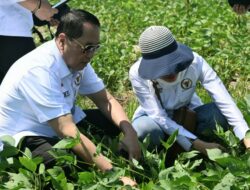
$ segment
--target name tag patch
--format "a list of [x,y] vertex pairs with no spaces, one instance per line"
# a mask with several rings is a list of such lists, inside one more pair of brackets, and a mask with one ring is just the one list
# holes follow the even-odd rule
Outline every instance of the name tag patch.
[[70,96],[70,92],[68,91],[64,91],[66,92],[63,92],[64,97],[66,97]]

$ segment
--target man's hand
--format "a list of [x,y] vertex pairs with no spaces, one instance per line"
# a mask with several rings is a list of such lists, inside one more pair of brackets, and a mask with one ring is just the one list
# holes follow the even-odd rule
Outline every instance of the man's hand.
[[122,185],[128,185],[133,187],[137,185],[136,181],[135,181],[132,179],[128,177],[122,176],[124,177],[120,177],[120,181],[124,184]]
[[129,159],[132,160],[132,158],[139,160],[141,156],[141,151],[138,140],[137,135],[135,131],[132,127],[131,125],[127,126],[121,126],[121,128],[124,134],[124,138],[122,140],[120,144],[120,149],[123,149],[128,152],[129,156]]
[[196,150],[200,152],[205,155],[207,155],[207,149],[210,149],[217,148],[222,150],[225,151],[225,148],[219,144],[217,143],[211,143],[203,141],[199,139],[195,139],[197,140],[193,141],[193,145],[192,147]]
[[246,134],[243,140],[244,144],[246,148],[246,149],[250,149],[250,131],[249,129],[246,133]]

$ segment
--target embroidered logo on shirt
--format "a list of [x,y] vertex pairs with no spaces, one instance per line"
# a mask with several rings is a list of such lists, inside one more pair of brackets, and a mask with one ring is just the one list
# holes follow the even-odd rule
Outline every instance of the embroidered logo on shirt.
[[184,79],[181,81],[181,87],[184,89],[188,89],[192,87],[192,80],[188,78]]
[[80,72],[78,72],[74,82],[76,83],[74,84],[78,86],[79,84],[80,86],[80,82],[82,78],[82,76]]

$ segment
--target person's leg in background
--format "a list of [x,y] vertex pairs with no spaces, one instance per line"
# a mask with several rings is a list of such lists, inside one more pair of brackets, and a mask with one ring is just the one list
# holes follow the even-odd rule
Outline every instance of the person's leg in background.
[[86,115],[86,117],[81,121],[77,124],[77,126],[84,129],[85,128],[90,124],[91,124],[90,131],[93,134],[98,134],[102,136],[105,135],[112,137],[114,137],[118,136],[121,131],[116,125],[106,117],[102,113],[99,109],[90,109],[86,110],[83,110]]
[[214,130],[216,130],[216,124],[220,125],[224,130],[224,131],[228,130],[230,126],[229,125],[226,119],[218,108],[215,103],[210,103],[198,107],[193,110],[195,111],[197,116],[197,120],[196,135],[203,140],[208,141],[213,141],[219,138],[215,137]]
[[[149,117],[145,115],[135,119],[132,123],[133,126],[137,133],[139,140],[142,141],[148,134],[150,139],[150,143],[148,149],[150,151],[156,148],[159,150],[165,149],[164,148],[161,144],[161,140],[166,141],[169,136],[166,134],[164,132],[156,122],[154,121]],[[174,166],[173,165],[175,161],[175,160],[180,153],[184,152],[184,150],[176,141],[168,150],[166,155],[165,162],[166,167]]]
[[78,123],[77,122],[77,126],[82,133],[92,140],[96,145],[100,143],[109,149],[126,158],[128,158],[128,156],[127,152],[119,148],[119,141],[121,130],[111,121],[98,109],[90,109],[88,110],[83,110],[86,115],[86,117]]
[[14,62],[20,58],[27,53],[31,51],[36,47],[32,37],[20,37],[4,36],[0,36],[0,65],[1,63],[0,70],[0,84],[8,70]]
[[150,144],[149,149],[155,148],[161,144],[160,140],[164,140],[165,136],[164,132],[163,131],[156,122],[155,122],[149,117],[145,115],[135,119],[132,123],[132,125],[135,130],[140,141],[143,141],[146,136],[149,135],[150,140]]

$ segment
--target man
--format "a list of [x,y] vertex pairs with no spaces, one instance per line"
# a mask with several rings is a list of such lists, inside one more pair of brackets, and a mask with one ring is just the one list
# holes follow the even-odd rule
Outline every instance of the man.
[[[176,41],[169,29],[163,26],[151,26],[142,33],[139,39],[139,45],[141,50],[142,56],[130,69],[129,75],[132,86],[140,105],[134,114],[133,120],[133,124],[138,136],[141,140],[150,135],[151,144],[156,146],[160,144],[160,140],[165,138],[165,134],[170,135],[178,129],[177,141],[186,152],[192,148],[206,154],[206,149],[213,148],[223,148],[218,143],[206,142],[210,139],[213,142],[215,136],[213,133],[216,123],[220,124],[225,129],[232,127],[235,134],[239,139],[243,139],[248,128],[247,124],[223,84],[214,71],[203,58],[188,47]],[[197,120],[194,133],[184,128],[185,123],[178,124],[174,115],[185,108],[187,113],[192,113],[186,120],[190,122]],[[204,106],[195,91],[197,82],[200,82],[202,86],[206,89],[215,103],[206,104]],[[244,139],[245,146],[250,148],[250,140]]]
[[248,11],[250,11],[250,0],[228,0],[228,2],[233,9],[233,11],[240,15],[243,14],[244,14]]
[[0,72],[0,84],[8,70],[15,61],[27,53],[35,49],[35,44],[33,40],[32,33],[33,23],[32,14],[36,15],[40,20],[50,21],[54,14],[56,14],[59,10],[52,8],[48,1],[49,0],[24,0],[26,1],[18,0],[0,0],[0,16],[1,20],[0,25],[0,65],[1,63]]
[[[140,159],[140,150],[136,134],[123,110],[121,106],[110,93],[106,90],[102,81],[96,74],[90,64],[90,62],[100,45],[100,24],[97,18],[92,14],[86,11],[80,10],[73,10],[63,16],[57,30],[55,39],[47,42],[18,60],[11,68],[4,79],[0,88],[0,134],[14,136],[17,145],[20,139],[24,137],[22,145],[31,149],[33,156],[42,156],[47,167],[53,162],[54,158],[47,153],[55,143],[61,140],[57,137],[76,137],[77,133],[76,123],[82,124],[85,117],[85,113],[74,105],[77,94],[85,95],[91,99],[101,111],[90,111],[86,118],[91,122],[96,119],[104,130],[112,124],[119,127],[110,127],[109,133],[121,130],[125,134],[122,143],[122,148],[128,152],[130,158]],[[112,165],[102,154],[95,156],[96,146],[85,135],[80,134],[81,143],[73,147],[73,151],[81,158],[87,162],[95,165],[102,171],[107,171],[112,169]]]

